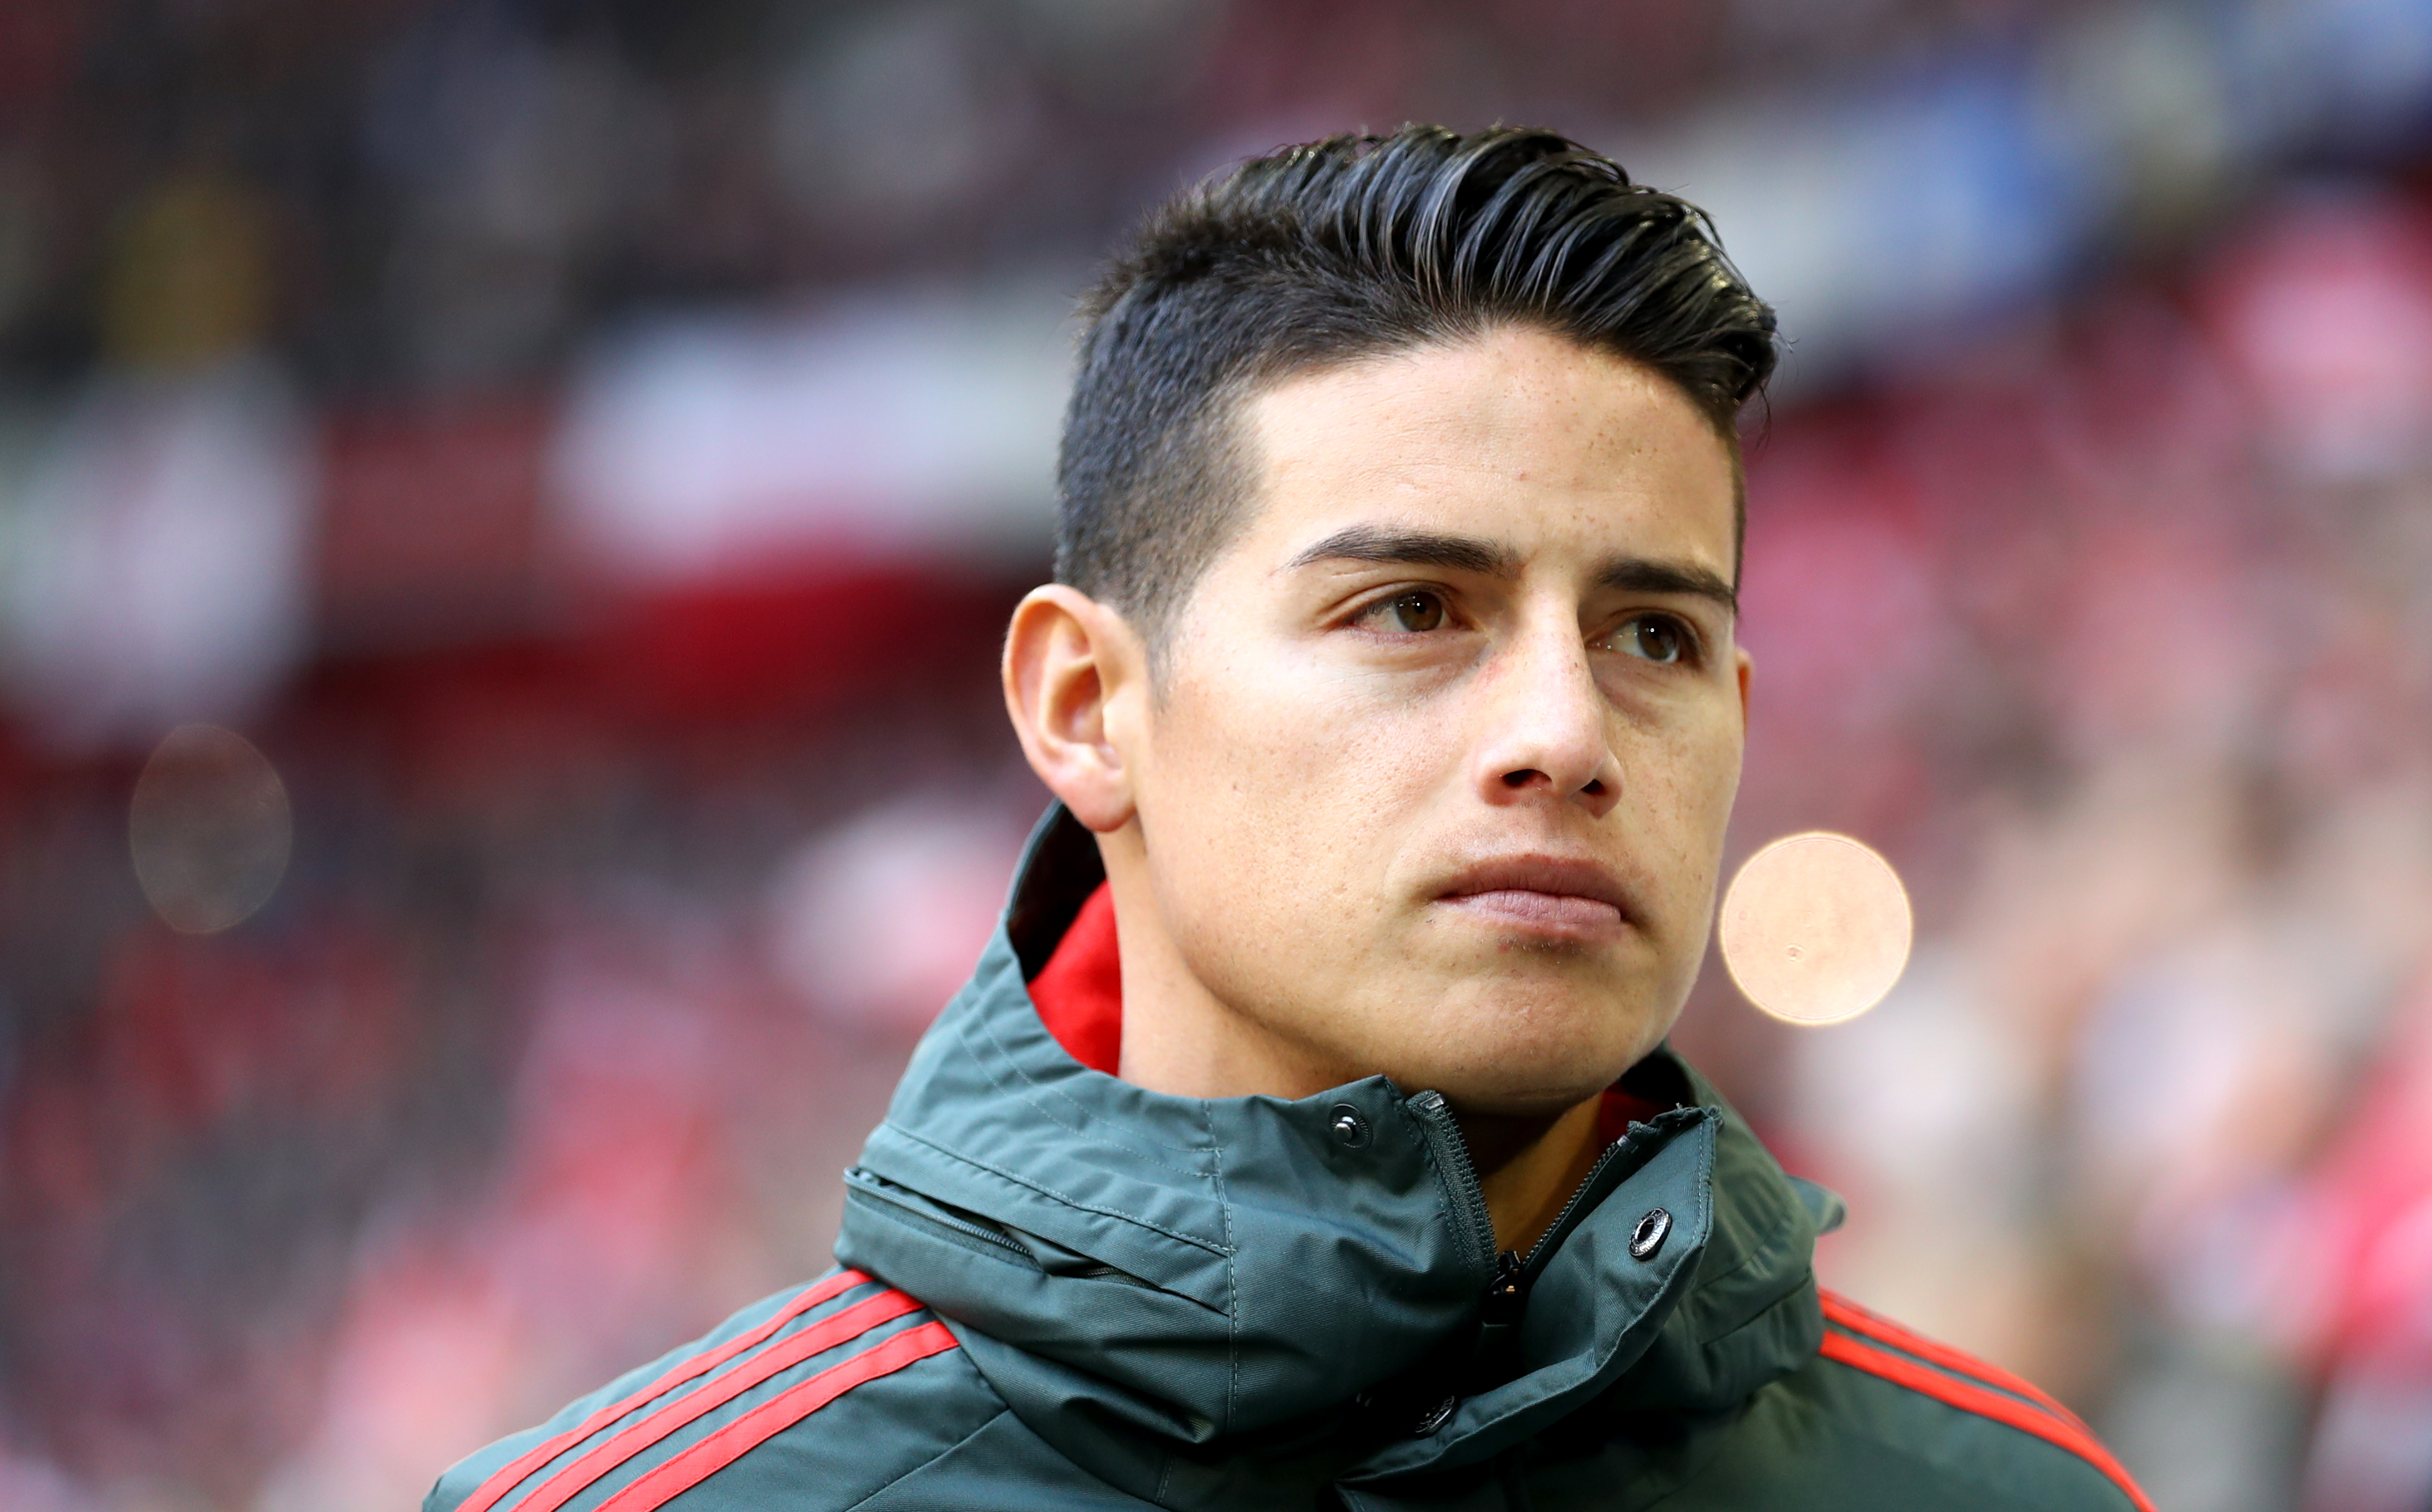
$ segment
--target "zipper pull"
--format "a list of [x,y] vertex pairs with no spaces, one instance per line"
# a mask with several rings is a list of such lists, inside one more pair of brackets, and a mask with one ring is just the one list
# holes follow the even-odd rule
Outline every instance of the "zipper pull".
[[1495,1274],[1481,1303],[1470,1370],[1472,1393],[1502,1383],[1517,1374],[1520,1328],[1527,1305],[1528,1282],[1522,1256],[1515,1251],[1503,1251],[1497,1257]]

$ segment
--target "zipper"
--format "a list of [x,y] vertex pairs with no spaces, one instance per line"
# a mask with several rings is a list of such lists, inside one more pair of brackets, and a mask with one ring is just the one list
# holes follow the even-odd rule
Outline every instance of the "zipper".
[[1628,1134],[1607,1146],[1549,1226],[1525,1254],[1497,1249],[1492,1218],[1465,1140],[1446,1100],[1439,1092],[1426,1091],[1410,1100],[1409,1106],[1420,1119],[1441,1168],[1457,1194],[1456,1218],[1464,1219],[1474,1247],[1492,1268],[1493,1275],[1481,1302],[1464,1388],[1473,1394],[1516,1375],[1520,1328],[1532,1286],[1563,1239],[1614,1185],[1624,1156],[1636,1147]]
[[1529,1284],[1534,1278],[1526,1273],[1520,1254],[1506,1250],[1497,1256],[1496,1273],[1481,1303],[1470,1357],[1465,1372],[1469,1391],[1482,1390],[1516,1374],[1520,1327],[1526,1312]]
[[1524,1293],[1545,1268],[1558,1245],[1604,1194],[1601,1190],[1609,1172],[1630,1143],[1626,1135],[1607,1146],[1557,1216],[1554,1221],[1531,1247],[1520,1267],[1522,1276],[1520,1284]]
[[1440,1092],[1427,1090],[1410,1099],[1406,1106],[1420,1119],[1431,1151],[1452,1191],[1455,1221],[1462,1226],[1474,1254],[1491,1271],[1498,1268],[1497,1250],[1492,1217],[1465,1141],[1447,1101]]
[[[1072,1279],[1110,1281],[1148,1290],[1161,1289],[1143,1278],[1048,1244],[1044,1239],[1029,1244],[983,1218],[960,1216],[959,1212],[856,1168],[846,1172],[849,1198],[859,1196],[887,1203],[889,1217],[970,1249],[978,1244],[1046,1274]],[[1050,1257],[1041,1257],[1039,1245],[1054,1251]]]
[[904,1189],[856,1168],[847,1172],[849,1188],[887,1203],[904,1219],[925,1226],[950,1239],[967,1242],[975,1241],[1019,1258],[1023,1263],[1039,1269],[1037,1255],[1027,1247],[1000,1231],[952,1215],[936,1204],[922,1201],[918,1206],[894,1193]]
[[1497,1256],[1495,1273],[1481,1302],[1472,1352],[1465,1375],[1470,1392],[1490,1388],[1519,1374],[1520,1332],[1533,1285],[1562,1239],[1593,1205],[1604,1178],[1625,1143],[1618,1140],[1605,1150],[1543,1235],[1530,1247],[1525,1257],[1516,1251],[1504,1251]]

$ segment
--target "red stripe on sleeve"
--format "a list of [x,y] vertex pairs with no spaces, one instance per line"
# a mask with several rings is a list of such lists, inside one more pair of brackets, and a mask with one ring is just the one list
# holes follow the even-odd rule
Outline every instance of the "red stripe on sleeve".
[[847,1269],[809,1287],[762,1323],[721,1345],[682,1361],[648,1386],[595,1413],[576,1427],[548,1439],[493,1474],[458,1508],[456,1512],[486,1512],[537,1469],[644,1403],[759,1345],[796,1318],[871,1278],[856,1270]]
[[1878,1350],[1847,1336],[1827,1331],[1820,1352],[1824,1356],[2046,1440],[2086,1460],[2120,1487],[2140,1512],[2155,1512],[2152,1504],[2127,1472],[2100,1443],[2079,1426],[1972,1382],[1957,1380],[1908,1359]]
[[782,1339],[695,1390],[645,1416],[556,1473],[528,1497],[518,1502],[513,1512],[552,1512],[627,1460],[718,1406],[808,1358],[853,1339],[874,1328],[920,1308],[920,1302],[900,1291],[888,1289]]
[[870,1349],[797,1385],[727,1424],[629,1485],[603,1503],[598,1512],[652,1512],[774,1436],[801,1422],[853,1388],[956,1347],[945,1324],[933,1320],[893,1336]]
[[1824,1290],[1821,1294],[1825,1317],[1846,1328],[1984,1383],[2027,1398],[2090,1436],[2091,1430],[2068,1408],[2028,1381],[1958,1350],[1917,1334],[1835,1293]]

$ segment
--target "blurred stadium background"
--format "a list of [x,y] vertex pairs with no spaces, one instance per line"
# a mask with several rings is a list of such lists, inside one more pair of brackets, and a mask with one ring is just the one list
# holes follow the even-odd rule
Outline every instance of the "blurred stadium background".
[[1703,203],[1795,343],[1753,462],[1747,630],[1761,678],[1734,857],[1791,830],[1844,830],[1891,857],[1917,901],[1918,951],[1891,1000],[1849,1025],[1801,1031],[1761,1017],[1712,969],[1680,1033],[1794,1166],[1846,1191],[1855,1217],[1822,1251],[1827,1282],[2047,1383],[2088,1415],[2173,1512],[2425,1512],[2432,1487],[2432,5],[2417,0],[10,0],[0,11],[0,1508],[340,1512],[413,1504],[441,1465],[825,1262],[837,1183],[919,1028],[963,975],[1040,797],[1001,722],[991,664],[1002,613],[1043,572],[1070,294],[1127,220],[1190,177],[1277,143],[1412,119],[1550,124]]

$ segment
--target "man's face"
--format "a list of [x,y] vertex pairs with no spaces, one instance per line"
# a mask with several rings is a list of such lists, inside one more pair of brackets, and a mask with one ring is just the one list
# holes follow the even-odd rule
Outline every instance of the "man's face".
[[1469,1112],[1540,1113],[1587,1098],[1654,1047],[1677,1016],[1704,952],[1721,848],[1743,750],[1747,662],[1732,633],[1733,471],[1727,448],[1683,395],[1652,371],[1536,330],[1511,328],[1289,379],[1250,398],[1241,418],[1254,473],[1244,528],[1196,585],[1159,659],[1158,688],[1126,760],[1151,884],[1182,961],[1217,1000],[1347,1079],[1383,1071],[1407,1089],[1437,1087]]

